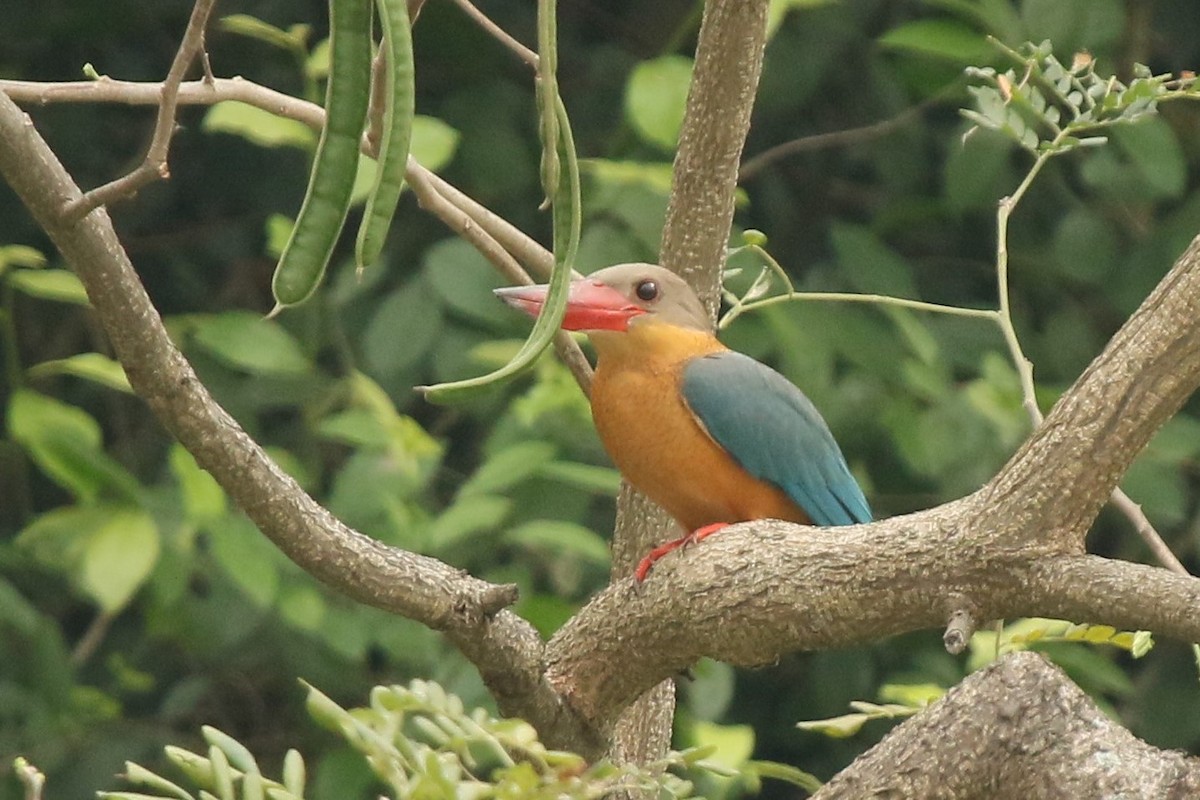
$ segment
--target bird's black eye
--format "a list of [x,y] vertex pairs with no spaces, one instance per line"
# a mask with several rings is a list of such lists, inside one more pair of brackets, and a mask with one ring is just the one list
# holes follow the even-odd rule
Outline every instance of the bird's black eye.
[[649,302],[658,299],[660,292],[658,285],[653,279],[646,279],[637,283],[635,289],[635,293],[638,298],[645,302]]

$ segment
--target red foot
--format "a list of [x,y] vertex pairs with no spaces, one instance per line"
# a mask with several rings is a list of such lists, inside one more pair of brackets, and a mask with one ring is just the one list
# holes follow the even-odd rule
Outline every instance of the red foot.
[[665,543],[655,548],[640,561],[634,573],[635,582],[639,584],[643,582],[654,564],[665,555],[681,547],[699,542],[710,535],[729,525],[731,523],[719,522],[703,526],[680,538]]

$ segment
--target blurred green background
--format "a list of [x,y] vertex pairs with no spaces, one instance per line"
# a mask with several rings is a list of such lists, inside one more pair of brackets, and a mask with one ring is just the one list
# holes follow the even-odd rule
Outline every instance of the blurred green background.
[[[50,797],[79,797],[109,787],[124,758],[158,765],[163,743],[197,744],[202,723],[235,735],[270,765],[294,744],[311,760],[317,798],[371,796],[361,763],[305,720],[299,676],[346,704],[361,704],[371,684],[431,677],[473,704],[490,704],[474,669],[432,631],[340,599],[282,558],[129,393],[78,287],[10,191],[0,188],[0,629],[0,799],[20,796],[8,766],[21,753],[50,774]],[[388,543],[436,556],[489,580],[520,584],[519,611],[548,635],[606,581],[616,479],[591,429],[587,403],[555,362],[467,407],[430,407],[410,387],[479,373],[510,356],[528,324],[491,298],[500,282],[483,259],[405,196],[381,266],[356,283],[343,248],[322,291],[309,304],[264,323],[274,258],[303,194],[315,136],[293,124],[227,107],[181,109],[169,180],[112,209],[116,226],[154,301],[212,393],[303,485],[347,523]],[[757,166],[743,181],[735,227],[762,229],[799,289],[888,293],[954,305],[994,307],[994,205],[1020,181],[1029,159],[1000,136],[982,133],[963,142],[966,65],[1003,64],[986,35],[1014,44],[1051,38],[1061,60],[1087,48],[1105,71],[1128,77],[1133,61],[1174,73],[1200,65],[1200,16],[1191,0],[795,0],[778,3],[746,158],[797,137],[852,129],[920,108],[879,134],[844,139]],[[980,321],[889,313],[867,306],[785,304],[739,318],[723,337],[731,345],[779,367],[821,407],[880,517],[926,508],[970,492],[992,475],[1028,432],[1015,374],[996,329]],[[1200,108],[1178,103],[1138,125],[1113,131],[1111,145],[1053,161],[1014,218],[1010,238],[1014,316],[1048,409],[1200,230]],[[560,7],[560,87],[572,117],[585,176],[581,269],[656,257],[674,146],[699,18],[698,2],[565,2]],[[969,665],[942,650],[940,632],[930,630],[851,650],[793,655],[767,670],[742,671],[706,661],[683,686],[676,742],[720,741],[732,763],[751,752],[828,777],[888,730],[881,721],[842,741],[794,728],[797,721],[842,714],[851,699],[877,701],[885,684],[955,684]],[[446,1],[429,0],[415,28],[419,158],[492,209],[547,242],[549,218],[538,210],[538,140],[529,70]],[[165,75],[191,8],[187,1],[17,2],[0,25],[0,78],[79,80],[84,63],[113,78],[154,81]],[[1200,693],[1189,649],[1163,641],[1139,662],[1113,648],[1055,645],[1054,657],[1137,734],[1158,746],[1200,751]],[[207,40],[215,72],[319,100],[327,57],[324,3],[225,1],[216,16],[250,15],[283,31],[272,43],[241,19],[214,26]],[[1146,451],[1122,483],[1193,572],[1200,567],[1196,482],[1200,423],[1194,403]],[[148,108],[63,104],[28,109],[40,130],[85,189],[118,176],[140,160],[154,117]],[[1088,541],[1093,552],[1145,561],[1147,554],[1127,522],[1106,510]],[[492,1],[479,6],[525,43],[534,41],[533,4]],[[710,795],[736,794],[736,787],[713,783]]]

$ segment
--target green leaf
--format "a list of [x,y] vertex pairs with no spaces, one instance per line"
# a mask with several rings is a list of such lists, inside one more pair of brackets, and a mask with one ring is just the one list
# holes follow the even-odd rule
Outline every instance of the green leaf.
[[177,785],[141,766],[132,762],[126,761],[124,774],[120,776],[129,783],[146,787],[156,791],[160,797],[173,797],[182,800],[194,800],[191,795]]
[[448,310],[471,321],[493,326],[510,325],[520,318],[496,298],[492,290],[504,284],[489,262],[469,243],[457,236],[438,242],[428,249],[422,261],[423,285],[432,289],[434,297],[423,297],[425,305],[437,305],[429,302],[435,299]]
[[82,353],[67,358],[43,362],[31,368],[28,373],[34,377],[63,374],[81,378],[111,389],[131,394],[133,390],[120,363],[100,353]]
[[10,267],[21,267],[39,269],[46,266],[46,257],[37,249],[25,245],[12,244],[0,246],[0,276]]
[[1146,185],[1154,191],[1155,197],[1176,198],[1182,195],[1186,185],[1188,170],[1187,162],[1178,138],[1169,124],[1160,117],[1147,117],[1135,124],[1118,126],[1112,129],[1112,139],[1137,167]]
[[91,531],[83,551],[79,586],[106,612],[114,613],[125,606],[148,576],[157,559],[159,551],[159,532],[154,520],[143,510],[130,508],[111,509],[102,524]]
[[536,474],[544,465],[553,459],[556,453],[556,447],[548,442],[534,441],[517,443],[490,456],[461,488],[459,492],[460,498],[474,494],[490,494],[504,491]]
[[218,102],[207,110],[200,128],[209,133],[225,133],[241,137],[254,144],[265,147],[291,146],[308,151],[316,146],[318,135],[315,131],[299,121],[279,116],[257,107],[238,101]]
[[184,513],[188,520],[197,524],[202,524],[216,520],[223,516],[226,510],[226,497],[223,490],[212,476],[198,465],[193,456],[181,444],[175,443],[171,448],[169,459],[170,467],[175,476],[180,488]]
[[193,335],[195,342],[229,367],[253,374],[273,376],[293,376],[309,374],[312,370],[312,365],[295,339],[277,322],[246,311],[227,311],[219,314],[197,318]]
[[61,269],[49,269],[45,270],[18,270],[9,275],[9,282],[16,289],[35,298],[79,305],[89,305],[89,301],[83,285],[73,272]]
[[267,607],[274,602],[279,586],[279,553],[269,541],[247,520],[240,516],[230,516],[206,527],[213,557],[225,573],[258,607]]
[[264,226],[264,233],[266,238],[265,249],[266,254],[277,260],[281,255],[294,227],[294,219],[283,214],[273,213],[268,216]]
[[918,297],[910,266],[907,261],[886,246],[873,231],[864,226],[842,223],[837,223],[832,227],[831,238],[840,269],[854,287],[858,291],[910,298]]
[[17,544],[39,562],[68,576],[76,587],[109,614],[124,606],[144,581],[156,561],[159,550],[159,534],[153,519],[141,509],[125,506],[95,505],[61,507],[38,517],[18,535]]
[[219,25],[222,30],[248,37],[288,51],[303,51],[309,35],[309,27],[305,25],[296,25],[286,31],[248,14],[234,14],[220,18]]
[[42,564],[69,576],[80,561],[87,538],[91,531],[103,525],[109,514],[108,506],[62,506],[37,517],[19,533],[16,539],[16,545]]
[[1081,205],[1069,211],[1062,219],[1055,233],[1053,254],[1063,273],[1073,278],[1092,284],[1097,284],[1111,274],[1116,262],[1116,257],[1120,250],[1120,242],[1115,232],[1115,226],[1088,208]]
[[440,553],[471,538],[474,534],[495,530],[507,517],[513,505],[511,499],[484,494],[473,494],[460,497],[443,511],[431,524],[428,535],[430,546]]
[[669,195],[673,180],[673,164],[666,162],[645,162],[599,159],[580,159],[580,172],[596,180],[618,186],[623,185],[635,185],[649,189],[665,197]]
[[1103,52],[1119,39],[1127,24],[1125,5],[1121,0],[1024,0],[1021,4],[1021,14],[1027,31],[1036,31],[1039,39],[1052,41],[1056,52],[1068,53],[1083,49]]
[[89,502],[106,493],[130,500],[135,499],[140,490],[137,480],[103,451],[100,425],[83,410],[29,390],[17,390],[11,397],[8,412],[8,427],[11,437],[20,444],[44,473],[83,501]]
[[299,629],[316,633],[320,628],[324,620],[327,607],[325,599],[315,587],[308,583],[295,583],[283,586],[280,594],[278,606],[280,617],[289,624]]
[[0,630],[7,628],[25,636],[33,636],[44,622],[43,618],[35,606],[31,603],[8,581],[0,578]]
[[887,703],[894,703],[917,708],[923,708],[943,696],[947,692],[944,687],[931,683],[924,683],[920,684],[883,684],[879,690],[879,699]]
[[745,769],[753,773],[760,779],[767,778],[786,782],[801,788],[810,793],[818,792],[824,784],[817,777],[791,765],[772,761],[760,760],[751,760],[746,763]]
[[698,720],[714,721],[719,720],[728,708],[734,696],[736,678],[734,668],[727,664],[704,657],[691,670],[692,680],[686,684],[687,707]]
[[451,161],[457,149],[461,136],[458,131],[440,119],[431,116],[417,115],[413,118],[410,155],[425,168],[436,172]]
[[820,720],[797,722],[797,728],[822,734],[831,738],[847,738],[858,733],[864,724],[872,718],[870,715],[862,713],[853,713]]
[[554,461],[543,465],[538,472],[538,476],[581,490],[603,495],[615,495],[619,489],[621,480],[620,472],[613,468],[575,462]]
[[607,542],[593,531],[578,524],[559,520],[533,520],[507,531],[504,538],[508,542],[532,549],[560,553],[570,557],[579,558],[601,566],[607,566],[610,560],[610,554]]
[[733,770],[738,770],[746,763],[753,751],[755,740],[754,729],[748,725],[722,725],[705,721],[697,721],[693,724],[691,733],[698,747],[712,747],[714,752],[704,759]]
[[366,329],[362,340],[365,362],[376,377],[381,378],[396,375],[416,364],[430,352],[442,330],[442,314],[440,304],[431,300],[427,281],[419,277],[408,282],[389,295],[380,303]]
[[886,32],[877,42],[886,48],[913,54],[940,58],[963,64],[975,64],[987,61],[993,52],[985,36],[973,28],[957,20],[926,18],[904,23]]
[[231,736],[212,726],[204,725],[201,729],[204,738],[212,746],[218,748],[227,756],[230,765],[244,772],[258,771],[257,762],[249,749]]
[[667,55],[651,60],[642,62],[632,71],[626,88],[625,103],[626,112],[635,130],[646,141],[670,152],[676,147],[683,119],[693,66],[692,59],[676,55]]
[[768,39],[773,36],[787,14],[793,10],[816,7],[831,4],[835,0],[770,0],[767,16],[767,33]]

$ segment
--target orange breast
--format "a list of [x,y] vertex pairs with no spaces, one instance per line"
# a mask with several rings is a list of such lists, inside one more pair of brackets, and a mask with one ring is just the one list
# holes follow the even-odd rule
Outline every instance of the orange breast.
[[727,349],[709,334],[655,324],[639,324],[622,333],[599,333],[591,335],[600,357],[590,397],[596,426],[607,452],[628,481],[668,511],[686,529],[693,530],[711,523],[771,518],[807,523],[808,517],[781,490],[750,475],[710,437],[685,404],[679,388],[682,368],[693,357]]

